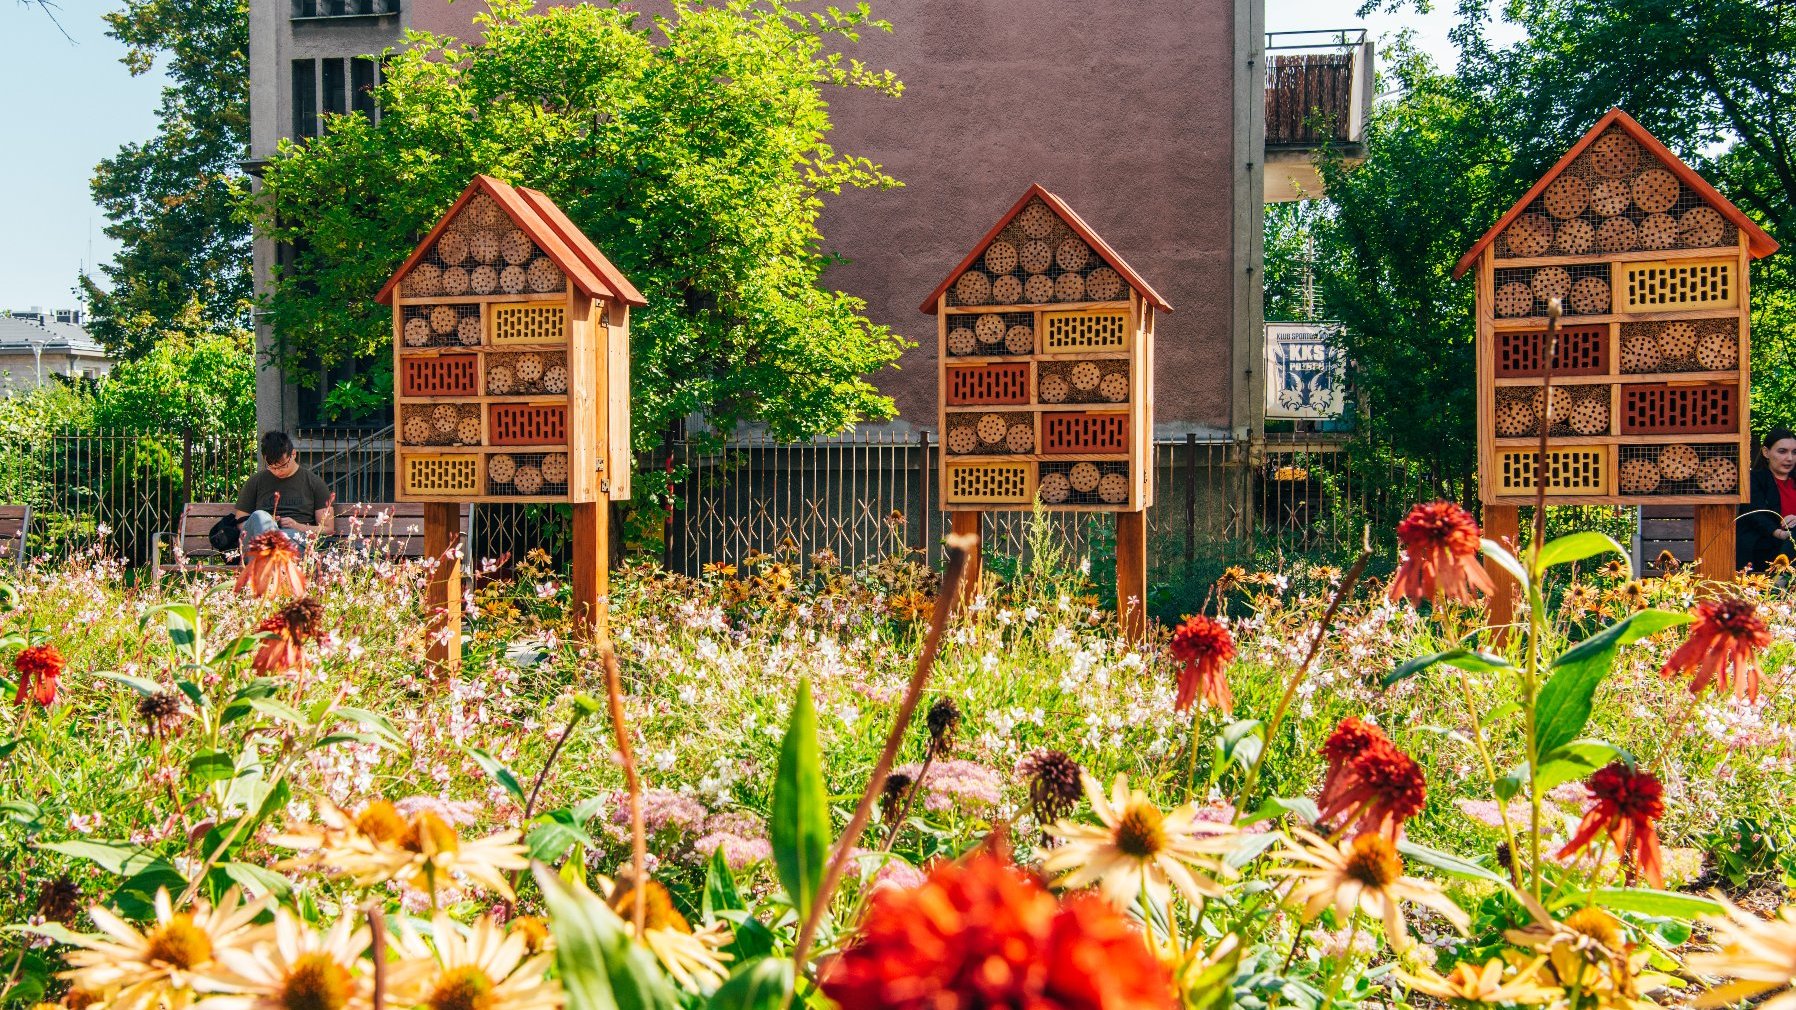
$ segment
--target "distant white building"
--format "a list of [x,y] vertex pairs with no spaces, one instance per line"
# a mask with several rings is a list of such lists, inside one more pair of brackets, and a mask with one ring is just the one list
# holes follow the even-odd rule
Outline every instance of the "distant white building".
[[104,348],[83,329],[81,310],[45,310],[35,307],[29,310],[0,314],[0,392],[7,394],[32,390],[49,382],[55,377],[96,380],[108,374],[113,365]]

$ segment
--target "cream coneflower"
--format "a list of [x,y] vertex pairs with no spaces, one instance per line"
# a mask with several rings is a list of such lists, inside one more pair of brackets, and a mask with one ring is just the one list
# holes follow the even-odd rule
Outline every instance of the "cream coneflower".
[[558,1010],[565,997],[558,983],[546,977],[554,956],[546,952],[529,955],[523,934],[505,931],[491,916],[481,916],[465,931],[446,916],[438,913],[432,922],[432,942],[428,944],[408,927],[403,928],[396,946],[404,959],[394,965],[389,976],[393,1003],[431,1010]]
[[105,936],[81,939],[80,948],[66,955],[72,969],[60,974],[76,988],[89,993],[112,993],[105,1002],[109,1010],[146,1010],[159,1006],[175,1010],[191,1005],[197,992],[217,991],[216,975],[221,953],[243,944],[250,932],[252,920],[265,908],[266,898],[244,905],[238,888],[233,887],[215,907],[196,900],[190,909],[175,911],[166,889],[159,889],[154,899],[155,921],[142,932],[104,907],[94,906],[88,914]]
[[261,931],[260,941],[249,948],[234,948],[221,952],[218,958],[224,970],[216,976],[219,986],[232,994],[204,999],[201,1010],[368,1010],[371,1006],[371,978],[363,954],[371,944],[367,928],[357,928],[354,915],[345,914],[325,933],[312,929],[284,908],[279,908],[272,926]]
[[[671,895],[662,884],[651,879],[643,890],[645,909],[644,943],[652,951],[668,973],[683,987],[691,991],[704,993],[712,991],[728,978],[729,968],[723,963],[731,957],[720,950],[731,940],[726,927],[721,921],[695,931],[674,905]],[[600,876],[599,882],[608,905],[628,922],[632,917],[636,890],[625,878],[614,882]]]
[[1083,772],[1081,776],[1088,799],[1101,824],[1093,825],[1061,820],[1045,830],[1049,836],[1062,840],[1060,847],[1044,852],[1044,872],[1059,875],[1055,885],[1070,890],[1096,884],[1106,899],[1124,909],[1143,891],[1156,904],[1164,907],[1174,886],[1192,902],[1223,895],[1224,889],[1212,877],[1234,874],[1218,857],[1233,851],[1237,843],[1232,826],[1197,819],[1195,806],[1188,804],[1163,813],[1141,789],[1130,790],[1126,774],[1117,774],[1108,799],[1097,779]]
[[1563,990],[1540,985],[1537,977],[1546,959],[1542,957],[1518,968],[1494,957],[1480,967],[1470,962],[1458,963],[1445,976],[1425,966],[1413,973],[1398,968],[1396,974],[1410,990],[1459,1004],[1488,1004],[1535,1005],[1555,1003],[1563,998]]
[[308,826],[275,836],[274,844],[308,853],[278,866],[319,867],[353,878],[362,887],[393,880],[433,893],[452,884],[458,875],[510,900],[514,895],[503,872],[527,868],[526,847],[518,843],[519,832],[512,828],[475,840],[463,840],[452,826],[428,808],[406,817],[389,802],[377,799],[352,817],[327,802],[321,804],[322,827]]
[[[1555,984],[1575,998],[1577,1004],[1600,1010],[1623,1008],[1648,1008],[1656,1005],[1640,998],[1641,974],[1646,967],[1649,954],[1627,940],[1621,922],[1614,916],[1598,907],[1585,907],[1571,913],[1565,920],[1505,931],[1506,939],[1534,954],[1547,956],[1542,983]],[[1511,950],[1504,955],[1519,964],[1522,956]]]
[[1735,981],[1714,987],[1694,1001],[1698,1007],[1730,1006],[1750,1000],[1777,989],[1786,990],[1758,1006],[1763,1010],[1796,1010],[1796,992],[1787,988],[1796,982],[1796,906],[1785,906],[1776,918],[1765,921],[1722,898],[1725,915],[1707,918],[1721,947],[1717,952],[1690,955],[1685,966],[1695,973],[1728,977]]
[[1274,869],[1274,873],[1297,880],[1289,897],[1302,904],[1304,921],[1312,921],[1331,905],[1344,923],[1349,920],[1355,908],[1382,922],[1392,949],[1402,952],[1410,943],[1400,903],[1407,901],[1434,909],[1462,932],[1469,926],[1469,916],[1431,882],[1403,875],[1403,865],[1392,840],[1380,833],[1364,833],[1337,845],[1303,828],[1294,829],[1300,844],[1288,847],[1280,854],[1295,865]]

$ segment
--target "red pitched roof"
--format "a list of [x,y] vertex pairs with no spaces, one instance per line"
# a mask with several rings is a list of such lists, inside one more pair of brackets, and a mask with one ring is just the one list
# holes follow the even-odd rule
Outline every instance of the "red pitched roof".
[[1650,154],[1655,157],[1686,186],[1740,229],[1747,236],[1749,252],[1756,259],[1777,251],[1778,243],[1628,114],[1618,107],[1610,110],[1504,215],[1461,257],[1454,269],[1454,278],[1460,278],[1503,230],[1517,217],[1603,133],[1612,125],[1617,125],[1636,140]]
[[941,296],[984,252],[986,248],[1032,199],[1039,197],[1079,235],[1111,268],[1117,271],[1129,286],[1160,311],[1169,312],[1173,309],[1137,272],[1061,199],[1038,184],[1033,184],[1010,209],[975,245],[972,250],[947,276],[929,296],[920,308],[925,314],[935,314]]
[[576,288],[590,297],[610,298],[636,305],[646,304],[641,296],[545,195],[531,191],[528,199],[512,186],[485,174],[476,177],[378,292],[376,301],[389,305],[400,281],[428,252],[449,223],[478,192],[485,192],[501,207],[509,219],[520,229],[565,273]]

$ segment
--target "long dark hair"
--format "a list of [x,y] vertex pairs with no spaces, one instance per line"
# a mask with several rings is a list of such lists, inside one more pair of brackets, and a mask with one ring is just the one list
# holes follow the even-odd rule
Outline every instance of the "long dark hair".
[[1796,441],[1796,432],[1787,427],[1779,426],[1770,429],[1763,434],[1759,442],[1760,451],[1754,459],[1754,467],[1768,468],[1769,464],[1764,451],[1780,441],[1788,439]]

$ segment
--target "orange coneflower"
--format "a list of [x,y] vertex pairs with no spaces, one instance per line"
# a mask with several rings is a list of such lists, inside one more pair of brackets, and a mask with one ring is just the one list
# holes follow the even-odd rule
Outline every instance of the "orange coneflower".
[[66,665],[64,659],[53,644],[40,644],[23,649],[15,658],[13,665],[19,679],[14,699],[15,705],[24,705],[28,698],[43,707],[48,707],[56,701],[59,678]]
[[1615,761],[1594,773],[1585,781],[1593,802],[1570,842],[1558,852],[1557,858],[1565,859],[1586,848],[1600,835],[1607,834],[1621,851],[1627,854],[1653,887],[1663,887],[1662,855],[1654,822],[1664,814],[1663,785],[1650,773]]
[[1351,717],[1343,720],[1325,744],[1322,753],[1329,761],[1329,769],[1318,802],[1320,822],[1344,817],[1343,826],[1353,825],[1355,835],[1376,831],[1396,839],[1405,820],[1421,811],[1426,795],[1426,780],[1415,761],[1396,747],[1381,731]]
[[306,671],[308,663],[302,647],[305,642],[317,638],[321,630],[324,612],[321,604],[311,597],[303,597],[267,618],[257,626],[256,631],[266,634],[252,662],[254,669],[262,675],[273,675],[292,670]]
[[918,888],[885,888],[875,893],[858,937],[822,970],[822,991],[842,1007],[878,1007],[884,1010],[931,1010],[942,1007],[1027,1007],[1033,1010],[1171,1010],[1178,1005],[1166,967],[1150,954],[1140,932],[1129,919],[1094,896],[1078,896],[1060,904],[1035,880],[1017,871],[1004,856],[984,848],[962,861],[939,864]]
[[1755,702],[1758,696],[1760,674],[1756,652],[1772,642],[1767,625],[1757,616],[1755,603],[1741,599],[1731,598],[1715,602],[1699,602],[1692,611],[1697,620],[1687,639],[1668,659],[1660,674],[1666,678],[1687,674],[1691,675],[1690,692],[1697,695],[1712,682],[1731,690],[1735,697]]
[[1210,704],[1225,714],[1232,713],[1232,696],[1226,674],[1227,667],[1235,655],[1235,647],[1226,625],[1203,615],[1188,616],[1175,632],[1171,644],[1171,652],[1174,658],[1183,664],[1179,675],[1175,708],[1179,711],[1188,710],[1200,694]]
[[243,570],[236,583],[236,589],[241,592],[247,588],[251,595],[260,598],[273,591],[297,597],[305,595],[306,587],[300,555],[292,540],[278,529],[255,536],[243,548]]
[[1388,590],[1391,599],[1406,598],[1413,602],[1449,600],[1469,604],[1476,602],[1475,592],[1490,595],[1495,589],[1478,560],[1481,543],[1481,530],[1472,516],[1456,503],[1442,501],[1416,505],[1396,529],[1405,551],[1401,566],[1393,577]]

